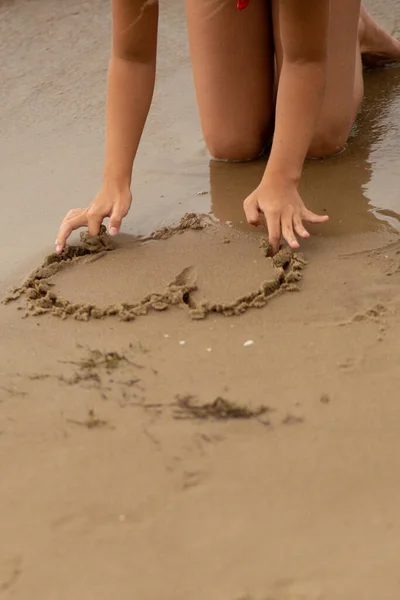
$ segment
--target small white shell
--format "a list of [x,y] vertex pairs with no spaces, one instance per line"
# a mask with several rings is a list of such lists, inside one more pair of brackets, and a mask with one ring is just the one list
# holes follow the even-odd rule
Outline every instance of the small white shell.
[[248,347],[254,344],[254,341],[252,340],[248,340],[244,342],[243,345],[244,347]]

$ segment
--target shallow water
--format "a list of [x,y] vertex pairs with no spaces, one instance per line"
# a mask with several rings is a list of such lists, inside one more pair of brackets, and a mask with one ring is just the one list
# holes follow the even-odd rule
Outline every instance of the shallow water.
[[[0,6],[0,30],[2,105],[0,117],[0,190],[3,201],[3,230],[0,242],[1,253],[7,256],[1,267],[0,280],[6,281],[31,267],[45,251],[51,250],[61,217],[70,207],[87,205],[98,189],[102,171],[105,83],[109,46],[110,7],[99,0],[68,3],[17,0]],[[210,161],[204,146],[197,116],[189,61],[182,2],[172,1],[162,4],[159,73],[155,99],[134,172],[133,188],[135,203],[124,225],[124,233],[145,233],[167,222],[172,222],[189,210],[212,211],[219,219],[232,221],[240,227],[246,228],[241,207],[243,198],[256,186],[264,167],[264,162],[242,165],[229,165]],[[399,227],[400,199],[398,192],[400,181],[398,151],[400,143],[400,67],[382,71],[366,74],[366,100],[352,140],[345,155],[325,162],[315,161],[306,164],[302,187],[304,200],[312,209],[328,211],[332,220],[323,229],[325,236],[372,230],[388,224]],[[400,14],[400,6],[395,1],[368,3],[386,26],[393,29]]]

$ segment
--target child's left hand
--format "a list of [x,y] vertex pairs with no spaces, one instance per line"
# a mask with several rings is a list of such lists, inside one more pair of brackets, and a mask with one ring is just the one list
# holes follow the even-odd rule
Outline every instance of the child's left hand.
[[303,225],[303,221],[314,223],[322,223],[327,221],[329,217],[316,214],[306,208],[298,192],[296,184],[290,181],[264,177],[263,182],[244,200],[244,208],[247,220],[251,224],[257,226],[264,225],[262,215],[265,219],[268,231],[270,244],[275,254],[279,249],[282,235],[290,246],[295,249],[299,248],[299,243],[296,234],[302,238],[308,238],[310,235]]

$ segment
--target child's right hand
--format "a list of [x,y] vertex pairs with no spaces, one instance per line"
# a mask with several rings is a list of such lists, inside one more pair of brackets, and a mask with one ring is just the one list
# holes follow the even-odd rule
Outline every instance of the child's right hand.
[[89,234],[94,235],[98,235],[102,223],[105,218],[110,217],[109,227],[108,230],[110,235],[118,235],[122,220],[128,213],[132,201],[132,197],[129,185],[123,188],[110,184],[105,183],[93,202],[85,209],[71,209],[64,218],[61,224],[56,241],[56,252],[59,253],[64,249],[68,238],[73,231],[81,227],[88,227]]

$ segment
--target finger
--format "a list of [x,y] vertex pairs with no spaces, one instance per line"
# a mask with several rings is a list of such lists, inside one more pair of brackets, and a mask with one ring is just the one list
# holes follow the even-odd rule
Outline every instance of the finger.
[[279,250],[280,246],[281,234],[280,218],[276,215],[271,216],[266,215],[269,242],[272,249],[273,254],[276,254]]
[[257,224],[256,223],[256,227],[264,229],[266,229],[266,222],[264,213],[261,211],[259,211],[259,220]]
[[67,240],[71,233],[75,230],[86,225],[87,225],[87,214],[85,210],[81,209],[79,213],[77,210],[71,211],[63,220],[58,233],[56,241],[56,252],[59,253],[64,249]]
[[313,223],[321,223],[325,222],[329,220],[329,216],[327,215],[321,216],[323,215],[318,215],[314,213],[307,209],[302,210],[302,219],[308,222]]
[[114,236],[118,234],[120,230],[122,219],[127,215],[127,211],[116,205],[113,210],[110,217],[109,228],[109,235]]
[[244,209],[246,217],[248,223],[254,226],[260,226],[262,223],[260,212],[256,202],[252,199],[246,199],[244,202]]
[[89,211],[88,212],[87,222],[88,230],[89,235],[95,236],[99,234],[102,223],[104,216],[99,213]]
[[301,218],[298,214],[294,214],[293,217],[293,224],[295,232],[301,237],[305,239],[306,238],[310,237],[310,235],[303,225]]
[[282,216],[282,234],[285,239],[288,243],[290,247],[295,249],[299,248],[299,244],[293,230],[293,214],[289,213]]

